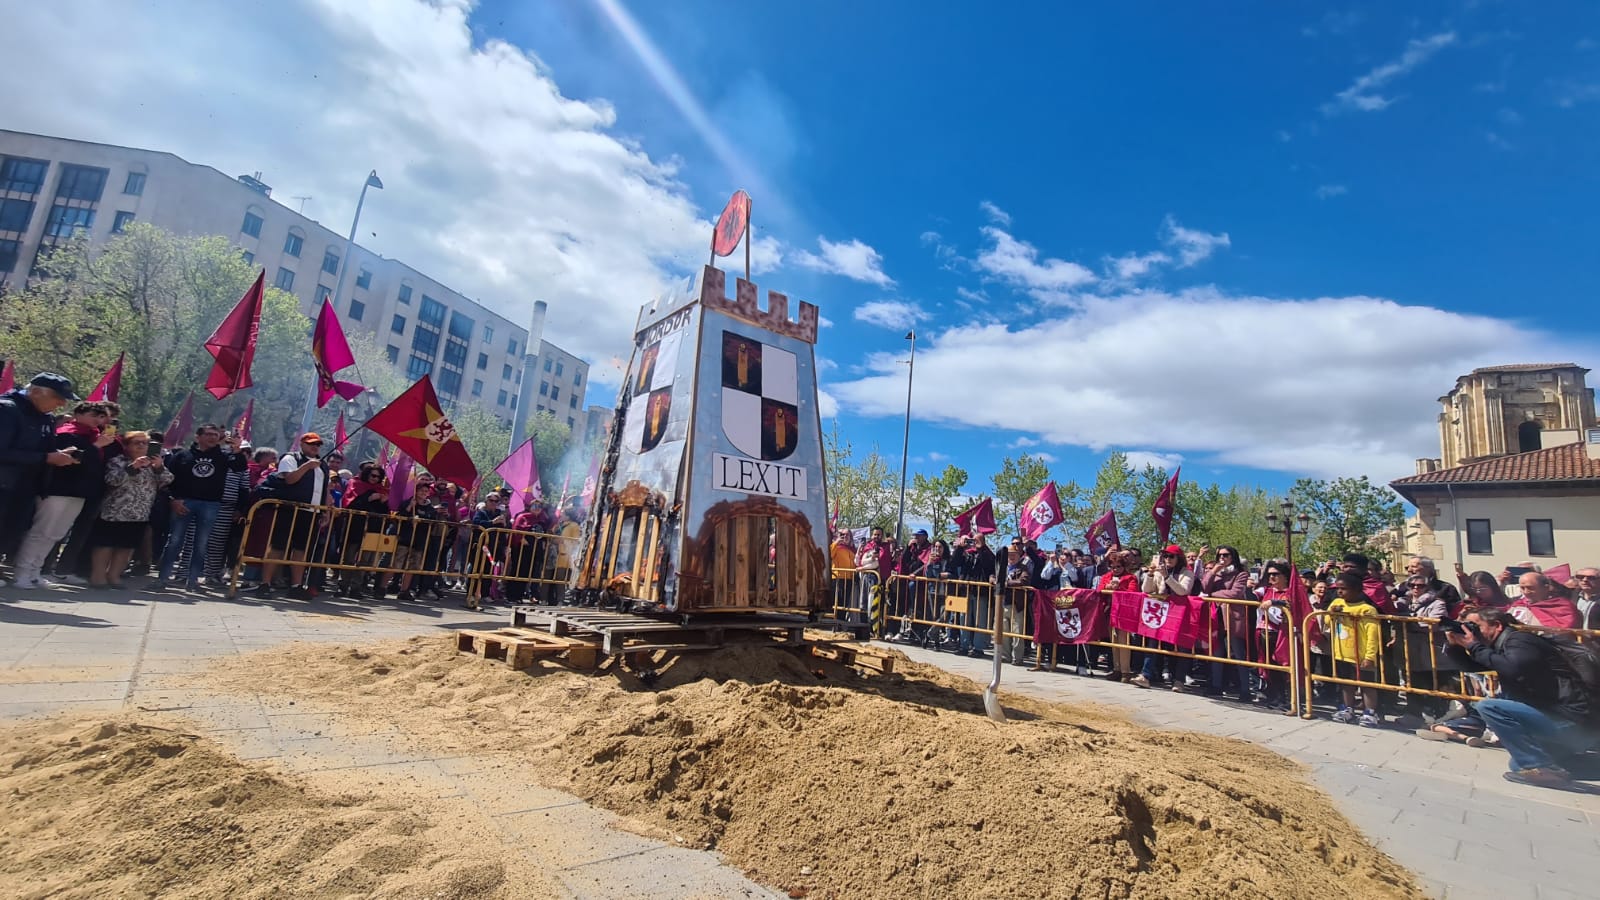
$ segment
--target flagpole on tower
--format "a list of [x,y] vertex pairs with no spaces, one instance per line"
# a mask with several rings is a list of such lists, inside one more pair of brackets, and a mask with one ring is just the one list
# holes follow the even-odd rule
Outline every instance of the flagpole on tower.
[[895,542],[903,544],[903,532],[905,516],[905,503],[907,480],[907,470],[909,446],[909,428],[911,416],[916,334],[912,329],[904,338],[910,342],[910,357],[908,365],[907,399],[903,438],[902,463],[900,478],[898,512]]
[[746,203],[747,215],[747,220],[744,238],[744,256],[745,280],[749,281],[751,277],[750,244],[753,227],[753,199]]
[[[344,253],[341,258],[335,287],[332,297],[332,304],[336,313],[338,309],[346,274],[350,264],[354,238],[357,231],[368,188],[384,189],[375,169],[370,171],[362,187],[347,240]],[[309,390],[300,430],[301,434],[310,431],[317,404],[318,390],[318,380],[314,376]]]

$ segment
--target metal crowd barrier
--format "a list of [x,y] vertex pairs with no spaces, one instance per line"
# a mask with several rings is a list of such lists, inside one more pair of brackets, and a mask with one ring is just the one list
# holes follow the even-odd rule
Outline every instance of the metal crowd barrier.
[[891,575],[883,587],[885,610],[882,619],[886,626],[897,623],[897,636],[903,640],[913,640],[925,644],[957,644],[961,634],[990,635],[993,628],[995,586],[990,582],[896,574]]
[[422,519],[390,513],[378,514],[337,507],[321,507],[270,498],[255,503],[248,512],[241,534],[240,553],[230,575],[229,594],[237,595],[244,567],[271,564],[336,572],[350,576],[341,580],[362,580],[371,575],[386,576],[405,582],[421,576],[443,576],[443,559],[454,545],[458,522]]
[[467,594],[469,603],[475,603],[497,587],[504,592],[503,599],[515,603],[526,599],[543,603],[557,603],[572,580],[572,572],[580,550],[581,538],[506,528],[475,528],[469,546],[467,560]]

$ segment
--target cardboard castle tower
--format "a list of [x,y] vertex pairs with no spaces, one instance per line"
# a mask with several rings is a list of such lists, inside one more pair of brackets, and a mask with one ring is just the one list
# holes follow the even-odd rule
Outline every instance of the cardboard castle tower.
[[780,610],[807,611],[829,605],[825,482],[814,351],[818,321],[817,306],[801,301],[797,319],[789,319],[789,298],[771,290],[763,310],[755,284],[738,278],[734,297],[727,297],[725,273],[708,264],[696,284],[686,284],[640,312],[632,354],[585,535],[577,585],[580,590],[607,589],[642,606],[673,612]]

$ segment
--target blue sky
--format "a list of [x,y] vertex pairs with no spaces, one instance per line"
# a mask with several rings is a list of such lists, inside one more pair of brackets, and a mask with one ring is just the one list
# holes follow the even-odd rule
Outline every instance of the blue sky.
[[[183,21],[184,45],[96,61],[139,76],[136,104],[91,71],[63,76],[18,110],[16,127],[156,147],[232,171],[266,169],[279,193],[338,198],[345,171],[399,173],[372,215],[380,246],[516,315],[537,295],[552,300],[551,337],[598,362],[624,350],[626,310],[702,262],[710,222],[735,186],[755,196],[758,283],[817,303],[831,322],[817,347],[842,429],[859,449],[876,444],[898,463],[905,325],[920,332],[912,465],[962,464],[980,490],[1004,453],[1044,453],[1060,479],[1086,480],[1108,449],[1183,464],[1191,478],[1281,485],[1300,475],[1408,475],[1412,457],[1436,454],[1435,399],[1472,366],[1531,361],[1600,362],[1592,308],[1600,275],[1593,211],[1600,196],[1600,7],[1587,3],[1255,5],[1225,16],[1195,4],[1131,3],[1084,11],[1049,3],[1008,7],[896,3],[745,4],[590,1],[421,5],[414,0],[297,0],[246,24],[190,3],[159,3],[133,22],[113,3],[92,27],[124,33]],[[97,39],[53,10],[27,10],[11,51]],[[268,125],[254,141],[218,127],[219,119]],[[264,78],[227,73],[227,60],[256,58]],[[308,209],[327,222],[349,217],[342,199]]]

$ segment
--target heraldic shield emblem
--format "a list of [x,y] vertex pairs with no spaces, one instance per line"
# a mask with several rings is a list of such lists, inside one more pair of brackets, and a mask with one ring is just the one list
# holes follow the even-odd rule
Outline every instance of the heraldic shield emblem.
[[653,449],[662,442],[669,429],[672,398],[676,377],[676,363],[681,341],[681,334],[674,333],[644,348],[638,359],[638,366],[632,386],[634,394],[628,410],[628,438],[631,444],[637,434],[637,452],[644,453]]
[[763,460],[779,460],[789,457],[799,444],[797,356],[793,353],[725,330],[722,337],[722,422],[724,432],[731,444],[746,455]]
[[1056,609],[1055,614],[1057,622],[1057,630],[1061,637],[1069,640],[1077,638],[1082,633],[1082,622],[1079,610],[1075,608]]

